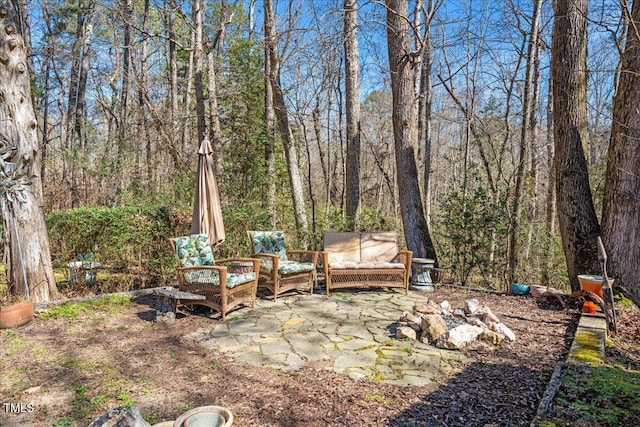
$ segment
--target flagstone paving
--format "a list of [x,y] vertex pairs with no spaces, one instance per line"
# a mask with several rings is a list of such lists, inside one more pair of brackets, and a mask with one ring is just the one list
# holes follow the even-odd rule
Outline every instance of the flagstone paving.
[[218,351],[228,357],[251,364],[291,370],[307,366],[320,369],[330,369],[353,378],[367,378],[402,385],[424,385],[459,367],[465,357],[456,351],[439,349],[425,344],[395,339],[395,324],[403,311],[412,311],[414,304],[426,301],[428,296],[411,292],[407,295],[395,292],[366,292],[335,292],[329,297],[322,294],[295,294],[279,297],[277,302],[267,298],[258,299],[255,309],[243,308],[228,314],[227,321],[208,328],[200,328],[186,337],[198,342],[206,348]]

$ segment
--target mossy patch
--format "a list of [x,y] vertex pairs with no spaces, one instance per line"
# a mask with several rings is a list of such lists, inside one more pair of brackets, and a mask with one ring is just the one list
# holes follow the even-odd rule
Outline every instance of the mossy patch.
[[574,341],[574,346],[570,352],[569,357],[575,361],[585,363],[603,363],[603,355],[600,350],[600,336],[594,332],[588,331],[581,331],[576,334]]
[[568,368],[563,379],[563,383],[554,401],[553,414],[548,418],[535,423],[539,427],[551,427],[598,426],[602,427],[625,426],[640,426],[640,391],[640,371],[630,370],[620,365],[575,365]]

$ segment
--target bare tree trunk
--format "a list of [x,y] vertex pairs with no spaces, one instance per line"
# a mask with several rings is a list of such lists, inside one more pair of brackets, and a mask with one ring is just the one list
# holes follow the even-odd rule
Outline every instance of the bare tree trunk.
[[52,268],[48,237],[42,207],[43,202],[42,185],[40,177],[40,153],[38,145],[37,123],[33,106],[27,55],[28,50],[23,35],[27,21],[26,16],[21,17],[15,0],[0,0],[0,86],[0,167],[1,182],[0,195],[4,234],[4,262],[10,290],[14,295],[25,296],[35,302],[45,302],[58,295]]
[[[85,3],[81,1],[76,18],[76,32],[72,52],[72,67],[70,75],[66,121],[66,145],[68,150],[83,152],[85,144],[83,119],[85,114],[85,98],[89,64],[89,50],[91,42],[93,26],[93,13],[95,4],[93,0],[89,0]],[[69,186],[71,191],[71,206],[76,207],[80,205],[81,194],[80,196],[81,165],[75,160],[71,165]]]
[[122,196],[126,182],[123,176],[124,168],[124,163],[126,155],[127,139],[129,100],[129,94],[131,82],[131,30],[132,8],[132,0],[121,0],[123,28],[122,65],[122,70],[119,119],[118,129],[116,162],[116,169],[115,176],[117,201]]
[[169,10],[165,12],[165,17],[168,35],[167,60],[169,67],[169,73],[170,115],[171,121],[172,137],[177,138],[179,134],[175,129],[179,129],[179,103],[178,80],[177,50],[176,46],[175,19],[175,4],[174,0],[168,0]]
[[276,228],[276,203],[275,199],[276,195],[275,158],[276,126],[276,119],[274,107],[273,90],[270,82],[271,68],[271,61],[267,45],[265,48],[265,74],[264,78],[265,82],[265,161],[267,169],[266,185],[267,189],[265,201],[267,211],[269,214],[272,228]]
[[184,103],[183,107],[184,111],[184,116],[182,119],[182,148],[183,152],[187,152],[191,148],[190,139],[191,109],[191,100],[194,81],[194,68],[195,64],[194,60],[195,56],[195,31],[191,30],[191,45],[189,53],[189,57],[185,79],[186,83],[184,91]]
[[516,167],[516,180],[513,199],[513,207],[510,220],[511,224],[509,234],[508,275],[510,283],[519,281],[516,276],[519,272],[519,257],[520,245],[519,238],[522,207],[522,194],[529,149],[531,135],[533,134],[532,123],[532,117],[535,113],[534,82],[535,63],[538,46],[540,11],[542,0],[535,0],[527,53],[526,76],[524,88],[521,131],[519,149],[519,158]]
[[304,200],[301,175],[298,162],[298,156],[292,131],[289,124],[288,111],[280,83],[280,62],[275,31],[275,19],[272,0],[265,0],[264,4],[265,22],[265,43],[270,59],[270,71],[269,80],[273,93],[274,109],[278,121],[278,125],[283,142],[289,175],[296,226],[306,246],[308,243],[308,223]]
[[545,225],[546,227],[545,250],[542,277],[543,283],[546,287],[551,285],[551,273],[553,266],[553,260],[556,219],[557,214],[556,205],[556,194],[554,161],[555,153],[553,139],[553,104],[552,85],[549,86],[547,109],[547,130],[546,134],[547,158],[547,168],[549,172],[547,183],[546,212]]
[[427,225],[430,226],[431,212],[431,199],[432,143],[431,133],[432,127],[432,99],[433,95],[431,79],[432,67],[431,25],[437,6],[434,6],[433,0],[428,0],[425,12],[425,20],[422,45],[421,47],[422,51],[419,85],[418,118],[418,145],[424,147],[424,155],[422,164],[423,170],[423,200]]
[[203,3],[199,0],[193,0],[193,19],[195,35],[194,46],[194,76],[196,105],[197,127],[197,139],[195,147],[199,147],[203,140],[206,132],[205,102],[204,95],[203,55],[204,19]]
[[[152,158],[151,160],[152,150],[151,139],[149,136],[145,104],[145,91],[147,87],[147,43],[149,4],[149,0],[144,0],[144,6],[142,20],[142,36],[140,57],[140,66],[138,90],[138,128],[139,140],[143,146],[145,155],[144,162],[140,161],[138,170],[135,172],[140,176],[144,173],[145,188],[149,188],[152,183]],[[136,191],[140,187],[136,186]]]
[[558,220],[566,257],[569,282],[573,291],[579,289],[577,274],[598,272],[600,270],[597,252],[597,240],[600,230],[593,204],[584,149],[588,137],[587,120],[587,0],[557,0],[553,30],[552,59],[552,67],[555,157],[554,162],[556,181]]
[[212,143],[214,150],[214,165],[217,176],[222,176],[223,172],[222,151],[223,153],[223,134],[221,128],[219,117],[218,90],[218,66],[216,62],[216,58],[221,58],[223,53],[224,38],[226,33],[227,17],[227,1],[222,1],[220,11],[220,28],[216,37],[208,48],[207,56],[208,60],[208,87],[209,109],[209,121],[210,125],[209,132],[209,138]]
[[400,206],[405,238],[408,249],[412,251],[415,257],[428,257],[437,260],[436,253],[432,243],[425,217],[421,198],[415,152],[417,143],[417,116],[414,86],[415,78],[413,58],[410,54],[411,48],[411,41],[409,31],[408,6],[408,0],[386,0],[387,10],[387,34],[393,105],[392,119],[393,123]]
[[621,69],[617,91],[614,99],[612,127],[608,155],[603,212],[603,239],[608,251],[608,266],[610,277],[614,277],[618,285],[626,287],[632,294],[636,302],[640,301],[640,272],[637,265],[640,257],[640,113],[637,108],[640,103],[640,20],[640,1],[634,1],[630,13],[626,0],[623,4],[629,19],[629,23],[625,48],[621,60]]
[[360,130],[359,57],[357,35],[357,19],[358,7],[357,0],[344,0],[344,33],[345,67],[346,111],[346,126],[347,148],[345,183],[345,206],[348,228],[355,231],[357,213],[360,197],[359,171],[360,167]]

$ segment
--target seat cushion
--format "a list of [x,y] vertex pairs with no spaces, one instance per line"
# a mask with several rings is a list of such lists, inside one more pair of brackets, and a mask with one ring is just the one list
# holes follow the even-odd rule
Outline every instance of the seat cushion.
[[[211,269],[204,269],[200,270],[189,270],[184,272],[186,282],[191,285],[198,284],[209,284],[213,286],[218,286],[220,282],[218,271]],[[249,272],[247,273],[227,273],[226,286],[230,289],[242,284],[255,280],[255,272]]]
[[309,272],[314,269],[314,264],[309,262],[284,261],[279,262],[278,270],[279,274],[284,275],[292,274],[296,273]]
[[236,286],[250,282],[255,280],[255,272],[248,272],[246,273],[228,273],[226,283],[229,289],[233,288]]
[[181,267],[209,265],[215,265],[213,253],[210,245],[208,236],[203,234],[195,234],[193,235],[179,237],[175,239],[176,251]]
[[250,231],[252,248],[254,253],[265,253],[278,255],[279,259],[283,261],[287,260],[285,239],[283,231]]
[[207,284],[218,285],[220,281],[219,274],[218,270],[214,269],[191,269],[184,271],[184,277],[187,284]]
[[381,262],[362,262],[358,263],[352,262],[346,261],[348,262],[331,263],[331,269],[405,269],[406,267],[403,263]]

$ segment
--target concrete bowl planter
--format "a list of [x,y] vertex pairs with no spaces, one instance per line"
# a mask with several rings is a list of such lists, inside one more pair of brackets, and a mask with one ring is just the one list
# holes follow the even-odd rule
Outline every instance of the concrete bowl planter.
[[9,305],[0,306],[0,329],[5,329],[17,327],[25,324],[31,321],[34,315],[34,304],[30,301],[23,301]]
[[233,414],[226,408],[218,406],[204,406],[202,407],[198,407],[184,413],[177,418],[174,423],[174,427],[230,427],[233,423]]

